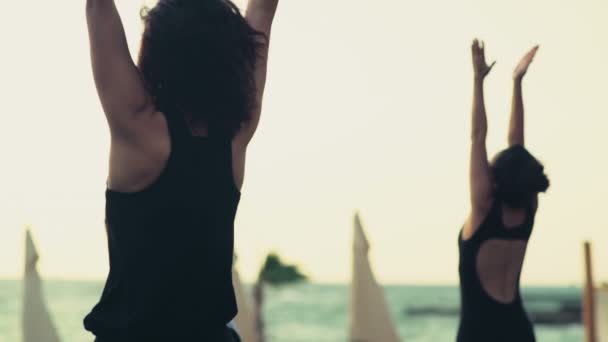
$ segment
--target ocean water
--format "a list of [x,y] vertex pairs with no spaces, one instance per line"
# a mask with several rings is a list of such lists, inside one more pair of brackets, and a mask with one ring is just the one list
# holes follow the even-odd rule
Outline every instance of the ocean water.
[[[302,284],[280,288],[269,288],[266,293],[265,317],[268,341],[273,342],[348,342],[348,287],[343,285]],[[458,287],[386,286],[385,291],[395,324],[403,341],[414,342],[433,342],[454,341],[458,323],[457,316],[411,316],[406,313],[407,308],[433,307],[449,309],[458,308],[459,296]],[[82,320],[98,299],[104,283],[93,282],[45,281],[45,291],[48,305],[63,342],[93,342],[93,337],[82,328]],[[20,342],[21,285],[19,281],[6,280],[0,282],[0,342]],[[528,307],[540,305],[544,308],[559,307],[559,300],[575,300],[580,297],[580,289],[572,288],[530,288],[523,291]],[[583,332],[581,324],[558,326],[535,326],[538,342],[583,342]]]

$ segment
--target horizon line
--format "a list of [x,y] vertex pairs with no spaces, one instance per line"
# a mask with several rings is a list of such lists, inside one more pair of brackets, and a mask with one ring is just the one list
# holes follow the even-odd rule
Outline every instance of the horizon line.
[[[417,283],[411,282],[380,282],[379,284],[383,286],[428,287],[459,287],[459,282],[421,282]],[[42,278],[43,282],[69,282],[92,283],[104,283],[107,279],[97,278],[80,278],[58,277],[50,277],[46,278]],[[521,288],[582,288],[582,284],[570,283],[533,283],[522,285]],[[317,281],[313,280],[290,284],[287,285],[311,284],[312,285],[341,286],[345,286],[351,283],[348,281]],[[4,277],[0,277],[0,282],[6,281],[15,282],[23,281],[23,278]],[[247,285],[255,283],[252,281],[242,281],[242,283]]]

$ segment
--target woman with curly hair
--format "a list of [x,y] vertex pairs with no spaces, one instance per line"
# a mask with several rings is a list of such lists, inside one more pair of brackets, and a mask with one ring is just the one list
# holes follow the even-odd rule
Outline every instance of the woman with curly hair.
[[519,281],[527,246],[533,227],[538,204],[538,194],[547,190],[549,183],[542,166],[524,147],[524,113],[522,95],[522,80],[539,47],[534,47],[521,61],[514,71],[514,90],[508,139],[509,147],[503,151],[490,163],[487,158],[486,143],[487,126],[484,100],[483,83],[494,64],[488,65],[485,59],[484,45],[475,40],[472,47],[474,74],[474,91],[470,172],[471,212],[459,235],[460,262],[459,267],[461,294],[461,318],[457,341],[462,342],[492,341],[497,342],[535,342],[534,330],[522,304]]
[[237,311],[231,280],[234,222],[243,182],[247,147],[258,125],[265,83],[269,37],[278,0],[250,0],[245,17],[230,0],[163,0],[142,14],[145,26],[137,65],[131,59],[122,24],[114,0],[87,0],[86,5],[93,71],[98,94],[110,128],[111,143],[106,195],[106,217],[110,270],[101,299],[84,321],[85,328],[93,333],[99,342],[138,341],[232,341],[232,335],[227,326]]

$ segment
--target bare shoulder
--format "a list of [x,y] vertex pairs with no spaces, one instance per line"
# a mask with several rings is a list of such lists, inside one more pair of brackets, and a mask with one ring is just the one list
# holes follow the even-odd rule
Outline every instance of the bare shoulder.
[[463,227],[462,235],[462,239],[467,240],[471,239],[475,234],[481,225],[486,219],[491,209],[493,202],[491,202],[486,205],[478,207],[473,208],[470,212],[467,218]]

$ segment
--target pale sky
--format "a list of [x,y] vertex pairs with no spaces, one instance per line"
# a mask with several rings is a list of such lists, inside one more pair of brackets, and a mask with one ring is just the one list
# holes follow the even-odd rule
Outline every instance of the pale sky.
[[[490,128],[488,146],[491,155],[505,147],[511,88],[510,75],[518,59],[536,42],[542,46],[524,82],[528,148],[544,162],[553,186],[543,197],[525,264],[522,284],[579,284],[582,278],[582,240],[594,240],[596,278],[608,280],[607,160],[604,149],[608,144],[608,21],[606,0],[510,0],[415,1],[393,0],[281,0],[274,29],[267,92],[261,126],[249,152],[246,181],[236,223],[237,265],[245,280],[253,279],[266,253],[273,249],[298,264],[318,282],[347,282],[350,276],[353,213],[359,209],[372,247],[370,254],[378,279],[383,283],[457,284],[457,234],[469,208],[467,175],[472,77],[470,42],[476,35],[486,41],[488,58],[498,61],[486,84],[486,97]],[[0,14],[0,104],[3,112],[0,127],[0,277],[16,278],[22,274],[24,226],[31,223],[41,257],[40,269],[45,278],[104,279],[108,268],[103,217],[109,134],[92,82],[84,17],[84,1],[12,1]],[[141,28],[138,12],[141,1],[117,0],[135,56]]]

